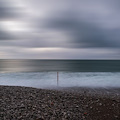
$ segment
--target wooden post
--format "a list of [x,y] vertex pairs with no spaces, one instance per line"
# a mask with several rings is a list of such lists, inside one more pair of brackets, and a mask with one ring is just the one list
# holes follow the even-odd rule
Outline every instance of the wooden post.
[[57,72],[57,87],[59,84],[59,72]]

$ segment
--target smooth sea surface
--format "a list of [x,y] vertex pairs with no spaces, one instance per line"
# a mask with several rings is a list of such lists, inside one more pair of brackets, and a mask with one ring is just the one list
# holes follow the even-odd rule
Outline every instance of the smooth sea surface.
[[0,85],[20,86],[24,86],[41,88],[48,87],[53,87],[57,86],[57,72],[59,72],[59,78],[58,85],[61,87],[72,87],[76,86],[85,87],[120,87],[120,60],[0,60]]

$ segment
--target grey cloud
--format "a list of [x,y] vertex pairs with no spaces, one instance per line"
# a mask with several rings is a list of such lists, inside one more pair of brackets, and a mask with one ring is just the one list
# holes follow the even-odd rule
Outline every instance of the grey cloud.
[[19,18],[20,18],[22,9],[14,6],[13,3],[14,5],[14,1],[12,4],[11,1],[5,0],[0,0],[0,19],[4,19],[2,20],[7,19],[14,19],[18,17]]
[[[114,48],[118,48],[118,52],[119,51],[120,45],[120,39],[119,41],[120,35],[120,18],[119,13],[120,7],[119,9],[120,1],[118,0],[90,0],[92,1],[86,0],[72,0],[66,1],[68,0],[62,0],[59,2],[55,0],[51,2],[49,0],[45,1],[39,0],[33,0],[29,1],[25,0],[26,5],[26,9],[24,7],[23,10],[18,7],[14,7],[14,5],[10,4],[9,0],[0,0],[0,20],[9,20],[13,19],[14,22],[17,18],[19,22],[23,22],[25,19],[25,24],[27,24],[29,29],[26,33],[24,30],[24,24],[23,27],[23,31],[15,32],[7,30],[7,28],[5,32],[1,27],[0,32],[0,46],[7,47],[16,47],[16,49],[29,48],[38,48],[49,47],[53,48],[54,47],[63,49],[63,53],[64,53],[64,49],[62,48],[68,48],[71,50],[70,54],[74,59],[74,53],[72,53],[73,48],[81,48],[82,49],[91,48],[95,49],[98,48],[102,49],[106,48],[109,49]],[[49,32],[57,32],[61,34],[56,35],[58,34],[49,35]],[[51,52],[51,55],[46,54],[46,56],[53,57],[51,56],[55,56]],[[64,57],[69,53],[70,52],[65,52]],[[62,35],[65,35],[66,39],[63,39]],[[26,56],[24,52],[20,55]],[[88,56],[87,52],[84,56]],[[21,15],[25,16],[22,19]],[[13,53],[17,54],[12,51],[9,52]],[[115,53],[111,53],[110,56],[113,54]],[[78,52],[74,52],[79,53],[79,49],[78,50]],[[28,10],[27,13],[25,10]],[[119,53],[116,54],[119,56]],[[62,58],[63,54],[61,54]],[[95,57],[98,56],[94,55]],[[3,2],[6,1],[8,2]],[[26,3],[28,2],[29,4]],[[23,11],[25,12],[20,12]],[[44,50],[43,53],[44,55]],[[102,53],[101,56],[103,55]]]
[[[89,19],[91,20],[82,19],[78,18],[78,15],[80,16],[80,14],[75,14],[73,13],[75,12],[67,11],[68,12],[64,11],[65,12],[54,13],[54,15],[48,19],[47,20],[45,24],[45,26],[51,29],[57,30],[59,31],[63,31],[67,33],[71,38],[70,43],[76,46],[72,46],[74,47],[111,47],[115,48],[116,47],[120,47],[120,43],[118,38],[120,37],[120,31],[115,29],[109,29],[103,28],[98,24],[89,21],[95,20],[91,18]],[[59,18],[58,16],[59,14]]]
[[0,40],[12,40],[16,38],[11,34],[8,32],[1,29],[0,30]]
[[16,38],[15,40],[15,38],[10,40],[7,39],[11,37],[9,35],[7,38],[3,38],[6,40],[1,40],[0,43],[1,41],[0,45],[5,46],[9,46],[14,47],[12,46],[16,47],[15,46],[19,48],[23,47],[26,48],[37,48],[52,47],[68,47],[71,45],[65,42],[64,41],[64,45],[63,42],[59,41],[54,41],[47,38],[40,38],[40,37],[36,39],[34,38],[26,39],[22,39],[20,40]]
[[[79,4],[81,7],[81,4],[90,7],[89,5],[89,1],[85,2],[86,1],[78,1],[74,2],[71,0],[69,6],[65,1],[64,7],[65,8],[66,6],[66,9],[60,9],[55,8],[56,10],[55,12],[54,10],[54,6],[50,9],[53,9],[53,10],[47,13],[48,15],[48,17],[44,19],[37,17],[35,18],[39,20],[37,21],[38,22],[34,21],[32,22],[35,23],[34,29],[37,30],[38,30],[39,34],[41,34],[40,32],[41,28],[41,24],[43,21],[43,25],[42,27],[43,29],[47,29],[49,31],[53,30],[56,31],[63,32],[70,38],[68,42],[64,42],[63,44],[58,41],[51,40],[53,39],[51,38],[46,38],[50,36],[38,37],[34,36],[34,37],[31,36],[31,32],[29,33],[28,38],[29,40],[26,42],[22,41],[17,41],[11,42],[11,44],[16,45],[30,47],[71,47],[75,48],[100,47],[120,47],[119,40],[116,38],[120,37],[120,31],[118,30],[113,30],[115,29],[109,30],[110,29],[101,28],[100,24],[96,24],[95,22],[90,22],[96,20],[92,17],[87,19],[86,18],[82,18],[80,17],[84,15],[87,16],[87,14],[81,11],[82,10],[78,8]],[[95,2],[95,0],[90,1],[92,2],[93,6],[95,5],[99,5],[99,3],[108,3],[108,1],[103,2],[105,1],[99,2],[101,1]],[[112,0],[110,0],[109,4],[107,5],[110,6],[111,4],[111,9],[117,10],[113,7],[118,4],[118,1],[114,2],[114,6],[112,6]],[[35,5],[37,5],[37,3],[42,4],[41,1],[34,1],[36,2],[32,4]],[[49,4],[52,6],[52,4],[48,2],[44,2],[45,6]],[[5,5],[1,6],[6,10],[10,11],[4,7]],[[58,3],[56,1],[54,5],[58,5]],[[92,9],[90,12],[94,12]],[[13,10],[13,14],[14,12],[16,10]],[[90,13],[89,17],[91,15]],[[97,12],[97,7],[96,10]],[[97,14],[96,17],[98,16]],[[40,26],[40,31],[39,29]]]

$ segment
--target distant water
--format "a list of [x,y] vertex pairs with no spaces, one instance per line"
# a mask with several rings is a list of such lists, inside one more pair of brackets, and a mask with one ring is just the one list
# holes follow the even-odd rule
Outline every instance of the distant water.
[[11,72],[17,72],[15,71],[24,72],[35,72],[52,71],[64,71],[81,72],[120,72],[120,60],[0,60],[0,71]]
[[64,87],[78,86],[97,87],[120,87],[120,61],[118,60],[84,60],[49,60],[0,60],[0,85],[4,85],[21,86],[25,86],[41,88],[48,87],[55,87],[57,84],[57,71],[59,71],[59,86]]

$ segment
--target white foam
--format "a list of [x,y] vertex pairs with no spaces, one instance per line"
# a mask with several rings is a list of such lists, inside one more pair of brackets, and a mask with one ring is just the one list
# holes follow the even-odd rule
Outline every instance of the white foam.
[[[59,72],[59,86],[62,87],[82,86],[92,87],[120,87],[120,72],[86,72]],[[31,72],[27,73],[21,72],[17,72],[19,73],[0,73],[0,85],[18,86],[38,87],[43,88],[43,87],[47,87],[56,86],[57,84],[57,73],[55,72]]]

